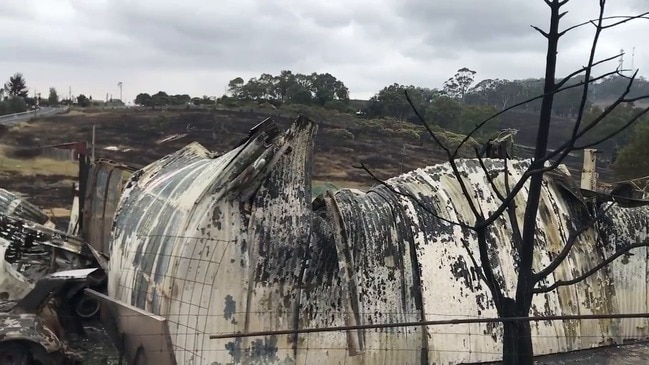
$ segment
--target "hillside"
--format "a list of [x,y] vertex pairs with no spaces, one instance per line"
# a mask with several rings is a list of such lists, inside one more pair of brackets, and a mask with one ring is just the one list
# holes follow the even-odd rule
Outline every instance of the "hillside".
[[[250,129],[269,115],[283,128],[288,127],[298,112],[271,110],[219,110],[213,111],[202,109],[153,110],[137,109],[94,110],[74,111],[54,117],[23,123],[6,131],[0,142],[3,146],[4,159],[0,166],[0,187],[26,194],[38,205],[47,208],[64,208],[70,206],[70,184],[76,173],[72,164],[49,161],[42,156],[31,160],[12,157],[12,152],[67,142],[90,141],[93,123],[96,127],[96,155],[137,167],[145,165],[194,141],[198,142],[215,152],[224,152],[234,147],[247,136]],[[389,119],[369,120],[357,118],[343,113],[334,118],[326,119],[313,110],[310,117],[318,123],[313,170],[315,186],[327,182],[340,187],[366,188],[375,183],[365,171],[354,167],[363,162],[379,177],[388,178],[413,169],[445,161],[443,151],[437,147],[421,126]],[[518,144],[533,144],[535,122],[530,114],[512,113],[502,121],[503,127],[518,127],[520,131],[516,138]],[[581,167],[581,153],[567,160],[574,174],[578,174]],[[461,136],[441,132],[441,137],[457,141]],[[519,149],[524,157],[530,153],[524,149]],[[553,140],[559,141],[560,132],[556,136]]]
[[[91,141],[92,125],[96,125],[96,155],[135,166],[143,166],[194,141],[198,142],[215,152],[224,152],[234,147],[247,136],[250,129],[270,115],[257,111],[152,110],[142,109],[117,110],[81,112],[77,111],[46,119],[36,120],[13,127],[5,133],[0,142],[4,147],[5,155],[10,155],[13,149],[23,150],[67,142]],[[388,128],[376,121],[356,120],[356,123],[346,125],[340,121],[320,122],[315,144],[314,183],[331,182],[337,186],[354,187],[369,187],[373,180],[363,171],[353,167],[364,161],[379,176],[387,178],[405,171],[440,161],[442,156],[432,143],[423,143],[414,125],[403,124],[403,129]],[[43,165],[43,159],[22,160],[9,156],[4,156],[5,161],[19,161],[0,165],[0,186],[26,194],[37,204],[49,208],[69,205],[71,175],[69,165],[65,171],[46,171],[34,170],[33,165]],[[283,128],[289,126],[297,114],[275,113],[272,117]],[[30,169],[32,178],[26,176],[25,169]]]

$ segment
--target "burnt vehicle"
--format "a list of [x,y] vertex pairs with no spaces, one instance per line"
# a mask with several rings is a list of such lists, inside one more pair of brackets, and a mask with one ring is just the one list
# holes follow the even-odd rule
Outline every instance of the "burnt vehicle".
[[95,268],[64,271],[49,274],[40,279],[31,290],[21,300],[8,300],[0,303],[0,363],[8,365],[37,364],[47,365],[66,364],[81,364],[81,354],[70,347],[66,340],[68,333],[80,331],[80,325],[75,320],[78,316],[70,315],[73,310],[70,306],[70,299],[87,286],[100,281],[102,274]]

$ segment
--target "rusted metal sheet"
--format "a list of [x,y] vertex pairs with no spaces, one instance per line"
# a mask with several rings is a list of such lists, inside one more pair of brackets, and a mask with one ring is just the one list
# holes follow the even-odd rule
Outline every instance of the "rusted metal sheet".
[[88,242],[98,251],[107,255],[109,254],[109,249],[110,233],[115,213],[123,188],[125,182],[128,177],[131,170],[128,166],[115,163],[111,161],[102,159],[90,166],[87,179],[83,206],[81,235],[84,240]]
[[71,142],[67,143],[44,146],[40,147],[40,152],[41,156],[63,161],[78,161],[81,155],[87,155],[88,147],[86,142]]
[[[464,245],[478,252],[474,234],[436,218],[429,211],[451,220],[473,224],[474,217],[448,164],[440,164],[411,172],[387,181],[395,190],[415,197],[423,204],[380,185],[365,193],[345,189],[324,194],[310,203],[310,171],[314,124],[302,118],[285,134],[279,133],[269,120],[253,129],[249,139],[219,158],[195,143],[136,172],[122,196],[112,232],[108,296],[168,319],[177,363],[186,364],[240,363],[351,364],[443,364],[499,360],[501,352],[501,327],[479,324],[300,334],[209,341],[209,334],[460,318],[497,316],[489,294],[473,270]],[[535,297],[531,314],[590,314],[647,311],[647,252],[643,248],[576,285]],[[649,207],[612,208],[600,224],[582,234],[568,258],[544,284],[578,275],[597,264],[619,246],[646,239]],[[537,271],[549,263],[552,255],[560,251],[567,236],[591,218],[577,188],[573,190],[559,172],[545,179],[538,223],[535,263]],[[533,324],[533,336],[536,354],[563,352],[647,336],[646,320],[587,320]],[[511,296],[515,289],[516,277],[511,222],[506,214],[490,230],[491,255],[502,291]],[[458,167],[475,203],[486,213],[496,210],[500,202],[477,160],[458,160]],[[529,165],[529,161],[510,161],[508,168],[510,185],[518,180]],[[517,198],[516,218],[521,225],[527,193],[525,188]],[[486,159],[485,163],[491,172],[504,171],[504,161]],[[503,192],[506,182],[501,172],[494,183]]]

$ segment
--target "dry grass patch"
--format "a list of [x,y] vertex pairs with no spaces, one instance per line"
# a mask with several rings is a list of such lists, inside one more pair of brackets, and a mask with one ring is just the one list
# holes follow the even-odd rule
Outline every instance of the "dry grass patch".
[[43,157],[39,157],[28,159],[20,159],[8,156],[9,147],[5,146],[0,146],[0,172],[11,172],[26,176],[43,175],[57,175],[73,177],[78,177],[78,163],[71,161],[62,161]]

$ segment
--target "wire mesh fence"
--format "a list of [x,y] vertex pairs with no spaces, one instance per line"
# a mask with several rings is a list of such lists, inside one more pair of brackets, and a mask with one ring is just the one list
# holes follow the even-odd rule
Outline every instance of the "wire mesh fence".
[[[282,359],[289,359],[296,364],[356,363],[359,356],[374,364],[419,363],[422,358],[431,364],[486,363],[499,360],[502,354],[502,325],[497,319],[483,318],[452,318],[447,321],[432,322],[411,332],[401,324],[383,324],[390,327],[365,328],[362,332],[365,341],[360,348],[350,344],[349,335],[355,331],[353,327],[341,328],[310,328],[305,334],[298,331],[267,331],[263,334],[245,337],[245,333],[222,334],[221,338],[211,339],[204,333],[198,333],[190,327],[177,326],[171,333],[171,347],[146,350],[149,356],[164,352],[178,359],[178,363],[209,364],[216,362],[236,363],[245,358],[271,363],[282,363]],[[646,364],[649,357],[649,345],[645,344],[649,336],[640,334],[628,336],[620,335],[612,339],[600,335],[584,333],[576,335],[558,331],[553,334],[538,332],[533,325],[531,336],[539,364],[561,364],[563,360],[576,364]],[[441,324],[451,321],[459,321],[472,319],[495,324],[492,334],[480,333],[475,323]],[[96,352],[90,364],[112,364],[119,360],[119,354],[106,355]],[[161,332],[144,333],[128,336],[128,341],[147,342],[145,337],[163,337]],[[580,321],[599,321],[603,319],[580,316],[580,319],[549,319],[567,324]],[[649,314],[627,314],[605,319],[619,320],[619,316],[648,318]],[[184,336],[203,339],[190,344],[186,341],[176,341]],[[404,337],[403,341],[394,341],[395,329],[393,325],[399,328],[397,334]],[[583,351],[592,347],[603,348]],[[540,322],[533,318],[533,322]]]
[[[361,299],[352,313],[333,304],[342,300],[333,294],[347,295],[346,291],[325,293],[331,300],[314,299],[314,285],[305,285],[298,275],[287,275],[283,285],[267,286],[255,279],[259,267],[269,264],[261,258],[250,267],[232,259],[242,257],[236,240],[221,240],[210,237],[195,237],[159,235],[137,236],[144,241],[134,250],[124,251],[126,265],[118,267],[120,282],[116,284],[117,298],[166,317],[171,345],[153,351],[173,353],[179,364],[188,363],[236,362],[247,357],[260,358],[267,364],[287,358],[298,364],[354,363],[359,355],[377,364],[420,363],[423,358],[429,363],[474,363],[498,360],[502,356],[503,319],[487,318],[487,311],[481,315],[460,315],[455,308],[439,308],[439,312],[432,311],[430,306],[424,310],[412,311],[387,305],[369,308]],[[603,346],[617,345],[649,339],[649,313],[608,314],[601,311],[590,315],[559,315],[528,318],[511,318],[506,321],[532,320],[532,340],[537,355],[569,352]],[[161,332],[140,332],[129,340],[135,341],[149,337],[163,337]],[[170,239],[187,241],[180,251],[170,251]],[[271,270],[292,270],[290,261],[283,267],[275,267]],[[553,313],[576,313],[568,307]],[[318,301],[319,306],[309,308],[309,301]],[[118,321],[135,320],[123,315]],[[135,257],[138,265],[127,264]],[[637,311],[647,310],[638,306]]]

